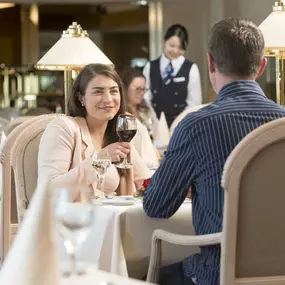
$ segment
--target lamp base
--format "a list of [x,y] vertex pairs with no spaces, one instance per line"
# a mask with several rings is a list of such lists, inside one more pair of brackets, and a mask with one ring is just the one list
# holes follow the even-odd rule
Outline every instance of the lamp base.
[[68,114],[68,104],[69,98],[71,94],[73,85],[72,74],[72,70],[65,70],[64,73],[64,113],[67,114]]
[[277,54],[276,55],[275,60],[276,64],[275,69],[276,67],[276,103],[281,104],[279,105],[284,105],[284,85],[285,81],[284,74],[284,56],[282,52]]

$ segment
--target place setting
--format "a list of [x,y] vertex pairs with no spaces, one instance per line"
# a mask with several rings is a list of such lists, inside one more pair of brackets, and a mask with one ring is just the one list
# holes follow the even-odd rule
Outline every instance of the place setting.
[[[104,187],[105,176],[109,167],[112,165],[111,157],[106,149],[103,149],[99,152],[94,152],[92,156],[92,165],[98,177],[98,183],[94,195],[93,199],[93,203],[97,205],[103,205],[126,206],[130,206],[142,201],[134,196],[117,196],[116,192],[107,192]],[[116,130],[121,142],[131,142],[137,131],[136,117],[128,114],[122,114],[118,117]],[[129,169],[133,167],[133,165],[126,157],[117,163],[112,163],[119,169]]]

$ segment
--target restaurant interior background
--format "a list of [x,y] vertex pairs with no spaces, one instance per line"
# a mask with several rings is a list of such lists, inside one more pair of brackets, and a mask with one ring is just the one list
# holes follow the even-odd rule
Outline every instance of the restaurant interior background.
[[[25,0],[20,0],[13,3],[0,3],[0,108],[15,107],[24,110],[37,107],[47,107],[54,113],[58,104],[64,106],[64,83],[63,72],[57,71],[42,71],[35,69],[34,65],[55,43],[61,36],[63,30],[76,21],[87,31],[91,39],[107,56],[115,65],[118,71],[129,65],[137,66],[142,68],[147,61],[158,56],[162,49],[163,33],[170,24],[181,23],[187,27],[189,34],[189,47],[185,56],[198,64],[201,76],[204,103],[214,100],[215,95],[210,86],[208,77],[206,53],[208,32],[213,23],[227,16],[237,16],[252,19],[258,26],[270,13],[275,0],[175,0],[153,1],[140,0],[120,1],[64,0],[60,1],[52,0],[33,1]],[[269,59],[266,73],[258,80],[269,98],[275,99],[275,59]]]

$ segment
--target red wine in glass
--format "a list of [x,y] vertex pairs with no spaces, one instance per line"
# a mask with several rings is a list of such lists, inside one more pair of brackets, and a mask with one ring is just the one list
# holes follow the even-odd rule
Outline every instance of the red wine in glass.
[[138,130],[134,129],[132,130],[119,130],[117,131],[118,135],[120,138],[122,142],[130,142],[133,138],[135,135],[137,131]]
[[[137,120],[136,117],[130,114],[121,114],[118,116],[116,130],[121,142],[129,142],[133,139],[136,134],[137,130],[137,123],[136,125]],[[116,167],[124,169],[128,169],[132,167],[132,163],[129,163],[125,157],[122,162],[120,164],[116,164]]]

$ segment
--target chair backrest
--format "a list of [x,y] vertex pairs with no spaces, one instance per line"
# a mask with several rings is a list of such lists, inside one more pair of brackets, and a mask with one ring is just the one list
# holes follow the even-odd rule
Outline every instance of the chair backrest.
[[172,135],[174,130],[183,118],[190,113],[197,111],[206,106],[210,104],[201,104],[196,106],[190,107],[186,109],[181,113],[177,116],[173,122],[170,127],[170,135]]
[[36,117],[34,116],[21,116],[11,121],[5,126],[4,131],[6,135],[9,135],[17,126],[30,119]]
[[284,218],[285,214],[285,177],[284,173],[285,157],[285,117],[266,124],[256,129],[245,137],[236,147],[228,158],[224,168],[222,183],[225,193],[225,200],[221,262],[221,285],[235,284],[240,280],[245,280],[250,284],[285,284],[285,244],[284,240],[285,230]]
[[21,124],[35,117],[36,116],[22,116],[20,117],[19,117],[11,121],[5,126],[4,131],[7,137],[16,127],[17,127]]
[[[3,261],[10,247],[10,238],[11,232],[10,227],[11,223],[18,223],[17,212],[15,186],[14,179],[12,179],[11,162],[11,154],[13,147],[17,141],[18,137],[22,138],[22,133],[28,128],[36,121],[32,118],[24,122],[16,127],[7,137],[0,151],[0,162],[2,166],[1,179],[2,196],[1,199],[2,205],[1,209],[2,213],[2,226],[0,230],[0,234],[2,237],[2,242],[0,245],[2,248],[2,255],[0,255],[0,264],[2,260]],[[48,119],[50,120],[56,116],[52,115],[44,115],[37,117],[37,122]]]
[[12,178],[11,166],[10,161],[10,156],[11,150],[14,144],[17,137],[20,136],[24,129],[30,125],[31,121],[27,121],[16,128],[6,139],[4,143],[1,147],[0,156],[0,161],[2,169],[1,174],[1,191],[2,189],[1,200],[2,204],[1,211],[2,221],[0,231],[1,238],[1,242],[0,247],[2,248],[1,252],[0,261],[3,261],[9,249],[10,245],[10,233],[11,235],[10,227],[11,223],[17,223],[16,197],[14,184]]
[[39,146],[41,137],[48,123],[56,117],[59,116],[65,116],[62,114],[52,114],[50,115],[46,115],[38,116],[36,120],[27,128],[22,132],[21,137],[17,138],[11,152],[11,166],[14,172],[17,204],[18,221],[21,221],[26,211],[37,184],[38,170],[37,163]]

